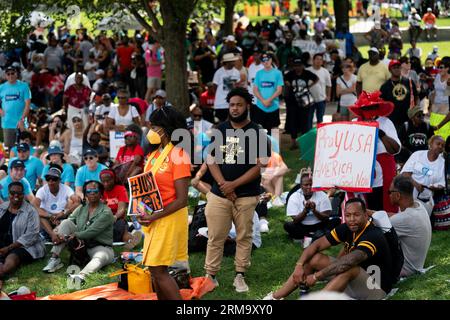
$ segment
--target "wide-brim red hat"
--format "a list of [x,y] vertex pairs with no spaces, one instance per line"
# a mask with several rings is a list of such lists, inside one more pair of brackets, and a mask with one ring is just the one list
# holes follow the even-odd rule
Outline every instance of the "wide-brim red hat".
[[[357,115],[358,117],[365,118],[372,118],[375,116],[385,116],[385,117],[389,115],[393,112],[394,108],[394,104],[392,102],[383,100],[380,96],[381,96],[381,92],[377,91],[369,93],[370,92],[363,91],[354,105],[348,107],[350,111]],[[373,109],[369,110],[365,110],[364,107],[369,107],[372,106],[378,106],[378,108],[374,110]]]

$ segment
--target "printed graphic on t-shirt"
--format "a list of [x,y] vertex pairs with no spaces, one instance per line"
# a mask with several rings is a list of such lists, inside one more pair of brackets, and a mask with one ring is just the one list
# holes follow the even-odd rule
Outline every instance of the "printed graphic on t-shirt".
[[297,79],[292,82],[293,86],[293,91],[296,92],[302,92],[306,87],[307,89],[307,83],[302,79]]
[[238,81],[237,80],[230,76],[231,77],[224,77],[223,80],[223,90],[225,91],[229,91],[233,89],[234,88],[234,84]]
[[262,81],[261,84],[261,88],[273,88],[275,85],[275,83],[271,81]]
[[405,98],[407,94],[407,89],[403,84],[399,83],[393,87],[392,93],[394,97],[397,101],[403,101]]
[[20,99],[20,95],[18,94],[6,94],[5,97],[5,101],[15,101]]
[[433,171],[427,166],[419,162],[416,162],[414,166],[414,171],[417,175],[422,176],[431,176],[433,173]]
[[220,147],[222,152],[225,152],[225,157],[224,162],[227,164],[236,164],[236,159],[239,154],[244,153],[244,152],[243,148],[239,145],[239,140],[241,140],[237,137],[228,137],[227,135],[226,140],[226,145]]
[[409,144],[412,146],[417,147],[421,147],[426,145],[427,143],[427,138],[426,134],[422,133],[414,133],[409,135]]

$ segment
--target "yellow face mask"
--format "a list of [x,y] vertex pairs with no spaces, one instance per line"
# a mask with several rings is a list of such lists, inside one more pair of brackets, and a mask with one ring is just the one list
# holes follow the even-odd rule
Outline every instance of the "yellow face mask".
[[150,129],[146,137],[147,137],[148,140],[150,144],[155,145],[161,144],[161,136],[155,131],[151,129]]

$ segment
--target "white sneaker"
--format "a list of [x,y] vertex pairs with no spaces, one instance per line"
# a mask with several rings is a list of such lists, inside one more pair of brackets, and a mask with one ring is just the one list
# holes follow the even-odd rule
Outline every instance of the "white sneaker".
[[259,222],[259,226],[260,230],[261,233],[265,233],[269,232],[269,228],[268,226],[269,222],[265,219],[261,219]]
[[48,273],[52,273],[58,270],[64,266],[63,262],[62,264],[60,258],[51,257],[48,262],[46,266],[41,270]]
[[214,277],[214,279],[210,274],[206,274],[205,277],[211,279],[211,280],[214,284],[216,288],[219,286],[218,280]]
[[235,288],[237,292],[241,293],[249,291],[249,288],[245,281],[245,277],[241,274],[237,274],[234,280],[233,285]]
[[271,292],[267,294],[262,300],[283,300],[284,298],[277,299],[273,297],[273,292]]
[[284,204],[280,197],[276,196],[278,197],[275,197],[272,201],[272,205],[275,207],[280,207],[284,206]]

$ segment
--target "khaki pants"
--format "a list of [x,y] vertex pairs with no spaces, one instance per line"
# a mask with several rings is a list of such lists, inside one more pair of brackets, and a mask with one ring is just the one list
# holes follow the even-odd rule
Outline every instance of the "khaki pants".
[[245,197],[239,198],[233,203],[226,198],[222,198],[210,192],[206,195],[207,199],[207,204],[205,210],[205,214],[208,227],[208,242],[204,268],[208,274],[214,275],[219,271],[223,255],[224,244],[230,230],[233,221],[236,228],[236,244],[235,267],[237,272],[245,272],[250,265],[250,259],[252,246],[253,217],[255,208],[259,200],[259,196]]
[[[114,258],[114,252],[112,247],[104,246],[97,246],[86,250],[91,258],[90,262],[80,271],[80,274],[87,275],[95,272],[99,270],[103,267],[107,265],[112,263]],[[66,219],[61,222],[61,223],[55,230],[58,235],[62,235],[67,236],[73,234],[77,229],[76,225],[70,220]],[[66,243],[61,243],[61,244],[53,246],[51,252],[59,256],[62,251],[65,247]]]

